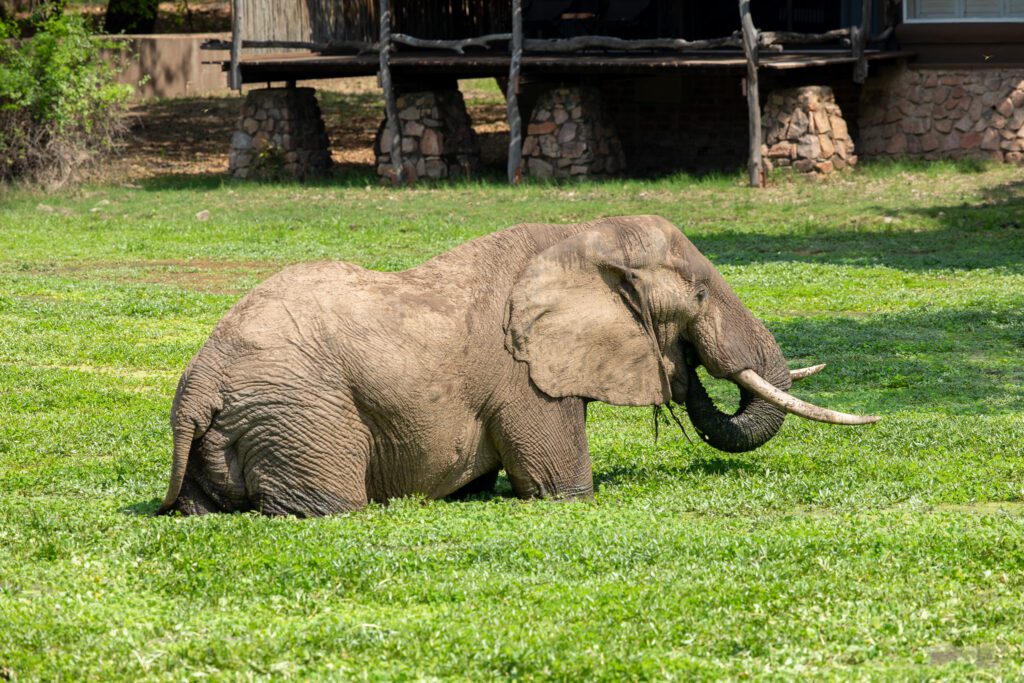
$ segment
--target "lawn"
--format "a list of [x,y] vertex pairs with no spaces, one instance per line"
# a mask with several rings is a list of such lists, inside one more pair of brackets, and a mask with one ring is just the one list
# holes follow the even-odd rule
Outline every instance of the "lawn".
[[[511,188],[487,182],[392,191],[357,173],[324,184],[244,184],[209,176],[93,186],[52,196],[21,190],[0,197],[0,680],[450,679],[603,680],[682,679],[1020,679],[1024,668],[1024,172],[1010,167],[876,165],[822,184],[784,179],[762,192],[745,188],[739,175]],[[884,416],[870,428],[840,428],[790,418],[769,445],[743,456],[718,453],[663,424],[655,443],[650,409],[592,406],[588,424],[597,491],[593,503],[520,502],[502,481],[498,494],[461,503],[404,499],[344,516],[301,521],[244,514],[184,518],[148,516],[165,492],[170,462],[169,406],[178,376],[221,315],[248,289],[287,263],[336,257],[380,269],[404,269],[466,240],[520,221],[569,222],[632,212],[661,214],[680,226],[772,330],[793,367],[828,361],[828,370],[797,385],[795,394],[836,409]]]

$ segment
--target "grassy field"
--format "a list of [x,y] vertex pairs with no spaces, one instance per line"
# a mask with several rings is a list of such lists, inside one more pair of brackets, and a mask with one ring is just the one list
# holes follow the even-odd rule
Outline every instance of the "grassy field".
[[[135,186],[102,185],[54,196],[18,191],[0,197],[0,680],[474,679],[581,680],[682,679],[1008,680],[1024,678],[1024,459],[1024,172],[1008,167],[940,164],[929,167],[877,166],[825,183],[785,181],[761,192],[745,189],[739,176],[511,188],[486,183],[395,191],[356,174],[321,186],[237,184],[217,178],[152,179]],[[241,294],[285,263],[337,257],[380,269],[402,269],[478,235],[521,221],[567,222],[628,213],[657,213],[672,219],[713,260],[750,308],[769,325],[793,366],[828,361],[830,368],[796,388],[800,396],[837,409],[885,416],[871,428],[837,428],[790,418],[770,444],[744,456],[718,453],[663,426],[655,444],[649,410],[593,406],[588,424],[597,490],[594,502],[567,505],[514,500],[504,482],[498,495],[460,503],[406,499],[340,517],[304,521],[243,515],[149,518],[165,490],[170,465],[169,405],[178,375],[216,322]]]

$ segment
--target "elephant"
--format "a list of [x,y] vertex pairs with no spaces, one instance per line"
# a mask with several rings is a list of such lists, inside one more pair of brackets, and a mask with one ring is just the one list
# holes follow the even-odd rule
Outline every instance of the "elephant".
[[[224,316],[184,371],[172,403],[173,460],[169,488],[156,514],[255,510],[268,515],[318,516],[356,510],[372,502],[417,494],[433,499],[491,490],[503,469],[517,497],[573,499],[593,496],[593,475],[585,428],[587,404],[593,400],[621,406],[684,405],[695,430],[709,446],[735,453],[757,448],[776,435],[787,413],[839,424],[867,424],[879,418],[835,412],[806,403],[788,393],[792,380],[816,371],[820,366],[791,372],[772,334],[743,304],[715,268],[674,224],[657,216],[610,217],[574,225],[521,224],[466,242],[406,272],[375,272],[340,260],[289,266],[249,292]],[[739,386],[740,406],[732,416],[716,408],[695,372],[699,368]]]

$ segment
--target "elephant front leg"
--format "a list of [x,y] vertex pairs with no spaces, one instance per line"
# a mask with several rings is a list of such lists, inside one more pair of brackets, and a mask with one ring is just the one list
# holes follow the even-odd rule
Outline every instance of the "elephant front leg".
[[516,495],[522,498],[540,497],[562,499],[590,498],[593,494],[592,466],[585,433],[586,405],[584,399],[574,398],[553,399],[537,391],[529,400],[511,404],[497,416],[494,426],[495,440],[501,455],[502,462]]

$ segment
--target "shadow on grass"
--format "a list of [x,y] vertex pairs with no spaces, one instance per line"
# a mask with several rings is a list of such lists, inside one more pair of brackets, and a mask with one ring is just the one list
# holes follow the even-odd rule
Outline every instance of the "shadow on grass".
[[[1024,272],[1024,180],[988,189],[981,203],[951,205],[923,208],[873,207],[877,214],[894,217],[896,229],[860,229],[856,226],[814,229],[794,234],[770,235],[731,231],[693,236],[695,244],[717,265],[747,265],[768,262],[791,262],[861,266],[884,266],[905,270],[997,268],[1015,273]],[[923,218],[938,224],[938,229],[913,228]]]
[[695,475],[718,476],[726,476],[736,473],[760,474],[763,470],[762,465],[737,457],[733,457],[712,451],[701,450],[687,465],[677,465],[666,462],[647,464],[630,462],[623,464],[617,464],[594,472],[594,488],[601,486],[614,486],[651,480],[678,479]]
[[122,508],[121,512],[127,515],[142,516],[152,516],[158,509],[162,501],[160,498],[152,498],[146,501],[137,502]]
[[940,173],[953,172],[960,174],[974,174],[983,173],[999,163],[980,158],[949,159],[932,161],[908,158],[902,159],[878,158],[859,162],[856,168],[858,173],[872,177],[890,177],[899,173],[922,173],[936,175]]
[[806,399],[828,405],[838,398],[848,405],[867,412],[932,410],[962,414],[1004,414],[1018,411],[1024,402],[1024,367],[1018,362],[1024,350],[1024,320],[1018,312],[1024,307],[1024,297],[998,307],[930,310],[885,314],[864,318],[796,318],[773,324],[772,331],[787,357],[831,363],[826,371],[800,383],[795,392]]

